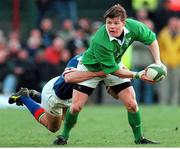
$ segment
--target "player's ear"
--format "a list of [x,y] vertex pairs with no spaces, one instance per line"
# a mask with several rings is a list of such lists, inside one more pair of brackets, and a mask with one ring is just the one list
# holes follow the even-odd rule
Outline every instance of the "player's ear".
[[125,26],[125,21],[123,21],[119,16],[121,26]]
[[121,21],[123,26],[125,26],[125,21]]

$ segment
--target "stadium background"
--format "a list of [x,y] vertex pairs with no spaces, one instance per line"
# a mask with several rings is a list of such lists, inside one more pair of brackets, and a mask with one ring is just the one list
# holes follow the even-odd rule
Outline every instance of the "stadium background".
[[[37,2],[48,1],[62,1],[60,0],[0,0],[0,130],[1,134],[0,141],[0,147],[54,147],[51,143],[59,133],[53,134],[48,131],[34,120],[26,108],[8,104],[8,98],[13,91],[4,89],[3,84],[6,76],[13,72],[4,73],[6,70],[7,63],[12,65],[15,63],[23,69],[32,67],[26,64],[31,60],[36,60],[29,56],[25,61],[25,65],[20,65],[24,62],[19,63],[12,61],[14,55],[10,55],[9,51],[17,48],[19,52],[24,50],[28,52],[27,44],[30,39],[30,35],[33,30],[37,33],[39,29],[39,25],[37,21],[38,11]],[[128,124],[125,108],[118,102],[110,97],[106,92],[103,84],[100,84],[88,101],[89,106],[85,106],[79,117],[78,124],[71,134],[68,147],[138,147],[134,143],[132,133]],[[180,114],[179,103],[180,99],[175,102],[167,102],[163,103],[160,99],[158,89],[162,87],[160,83],[144,87],[138,87],[140,82],[132,82],[137,90],[138,100],[142,114],[144,132],[147,137],[160,141],[162,143],[156,147],[180,147],[180,133],[179,131],[180,125],[179,112]],[[148,13],[147,22],[154,22],[154,30],[158,37],[163,28],[168,24],[168,19],[174,17],[179,18],[180,0],[91,0],[90,2],[85,0],[76,0],[78,18],[86,18],[93,29],[97,29],[103,22],[102,16],[105,10],[114,4],[121,3],[127,11],[129,17],[133,17],[137,19],[136,12],[143,7]],[[67,61],[57,65],[58,71],[47,77],[48,72],[50,67],[51,69],[55,65],[43,65],[35,64],[44,73],[40,73],[40,77],[33,74],[31,70],[17,77],[16,83],[21,82],[13,89],[17,90],[22,85],[33,87],[40,91],[43,84],[52,77],[62,72]],[[137,44],[129,48],[123,60],[129,68],[133,70],[141,69],[150,62],[148,57],[144,56],[137,50],[140,47],[146,51],[144,46]],[[172,59],[166,63],[169,74],[176,73],[168,79],[172,80],[175,75],[174,83],[168,85],[172,88],[180,83],[180,49],[174,50],[172,45],[166,55]],[[50,6],[46,13],[45,17],[52,19],[54,33],[62,31],[57,13]],[[145,60],[142,66],[135,67],[140,61],[134,61],[134,59]],[[180,42],[173,40],[170,44],[180,46]],[[175,32],[176,38],[180,39],[179,28]],[[46,78],[40,86],[37,79]],[[82,26],[77,25],[74,29],[80,29],[82,34]],[[45,51],[45,46],[40,46],[40,52]],[[173,97],[174,93],[169,92],[169,100]],[[15,43],[9,40],[13,38],[16,42]],[[166,40],[166,36],[163,36],[162,40]],[[180,87],[176,91],[180,94]],[[149,145],[141,147],[154,147]],[[174,51],[172,56],[170,50]],[[173,63],[177,58],[179,61]],[[144,94],[142,97],[138,93]],[[151,53],[142,53],[146,55]],[[142,56],[134,58],[138,55]],[[146,98],[152,95],[151,98]],[[16,76],[17,73],[12,74]]]

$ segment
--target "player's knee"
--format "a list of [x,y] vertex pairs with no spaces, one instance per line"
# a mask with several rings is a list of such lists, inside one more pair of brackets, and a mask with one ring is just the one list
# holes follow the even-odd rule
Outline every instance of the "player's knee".
[[71,107],[71,111],[73,114],[78,112],[79,113],[81,111],[82,107],[78,105],[72,105]]
[[79,106],[75,106],[73,110],[72,109],[72,113],[76,113],[81,111],[82,108]]
[[136,102],[134,101],[132,101],[128,103],[126,107],[129,112],[137,112],[138,110],[138,106]]
[[53,133],[57,132],[58,131],[60,127],[48,127],[48,130],[52,132]]
[[130,88],[126,90],[126,94],[128,98],[127,99],[129,100],[126,100],[126,107],[129,112],[137,112],[138,111],[138,107],[135,97],[134,89],[133,91],[132,88]]

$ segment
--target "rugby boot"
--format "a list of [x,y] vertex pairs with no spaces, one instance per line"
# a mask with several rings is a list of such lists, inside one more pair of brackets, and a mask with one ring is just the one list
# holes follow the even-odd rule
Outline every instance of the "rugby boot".
[[57,136],[56,140],[52,143],[55,145],[63,145],[67,144],[67,140],[64,136],[60,135],[58,136]]
[[11,104],[16,103],[16,105],[19,105],[17,106],[22,105],[24,104],[20,101],[20,97],[23,96],[29,96],[29,92],[27,88],[22,88],[16,93],[12,94],[9,98],[8,103]]
[[143,137],[138,141],[135,141],[135,144],[160,144],[160,142],[154,141],[149,140]]

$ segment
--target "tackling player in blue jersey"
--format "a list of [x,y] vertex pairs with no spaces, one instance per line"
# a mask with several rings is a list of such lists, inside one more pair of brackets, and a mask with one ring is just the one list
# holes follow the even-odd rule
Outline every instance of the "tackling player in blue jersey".
[[[98,76],[102,77],[106,75],[102,72],[87,72],[89,73],[74,71],[77,66],[80,57],[82,56],[80,54],[69,61],[65,70],[62,75],[59,76],[52,79],[44,86],[41,94],[38,92],[34,90],[29,90],[26,88],[21,88],[20,91],[10,96],[9,100],[9,104],[17,103],[15,104],[20,105],[24,104],[32,114],[37,121],[43,125],[49,130],[52,132],[56,132],[60,128],[61,124],[63,118],[65,118],[64,123],[63,139],[60,135],[54,142],[54,144],[64,144],[68,143],[66,141],[69,136],[69,132],[76,122],[78,114],[73,117],[74,118],[68,119],[68,112],[69,110],[68,108],[72,102],[72,97],[73,83],[66,83],[66,81],[71,82],[73,81],[74,83],[78,82]],[[65,116],[65,112],[67,113],[67,114],[66,118]],[[41,105],[37,104],[41,102]],[[73,77],[73,80],[70,79]],[[65,124],[68,123],[68,125]]]
[[[77,83],[90,79],[94,77],[106,77],[106,75],[101,71],[97,72],[83,71],[76,71],[76,68],[78,63],[81,58],[81,55],[77,55],[69,61],[66,68],[63,73],[63,74],[59,76],[52,79],[44,86],[41,94],[38,92],[34,90],[29,90],[26,88],[21,88],[20,91],[14,94],[9,97],[9,104],[11,104],[15,103],[18,105],[25,105],[37,121],[43,125],[49,130],[52,132],[54,132],[58,131],[61,125],[62,120],[64,119],[64,127],[62,133],[62,135],[58,136],[56,140],[55,139],[54,144],[61,145],[67,144],[67,140],[69,136],[70,131],[73,127],[75,124],[77,120],[78,114],[76,114],[72,116],[70,114],[69,108],[72,102],[73,83]],[[125,69],[121,69],[122,75],[122,77],[128,77],[133,78],[138,76],[140,78],[147,81],[149,80],[142,74],[145,74],[145,71],[137,72],[133,72]],[[41,102],[41,105],[37,104]]]

